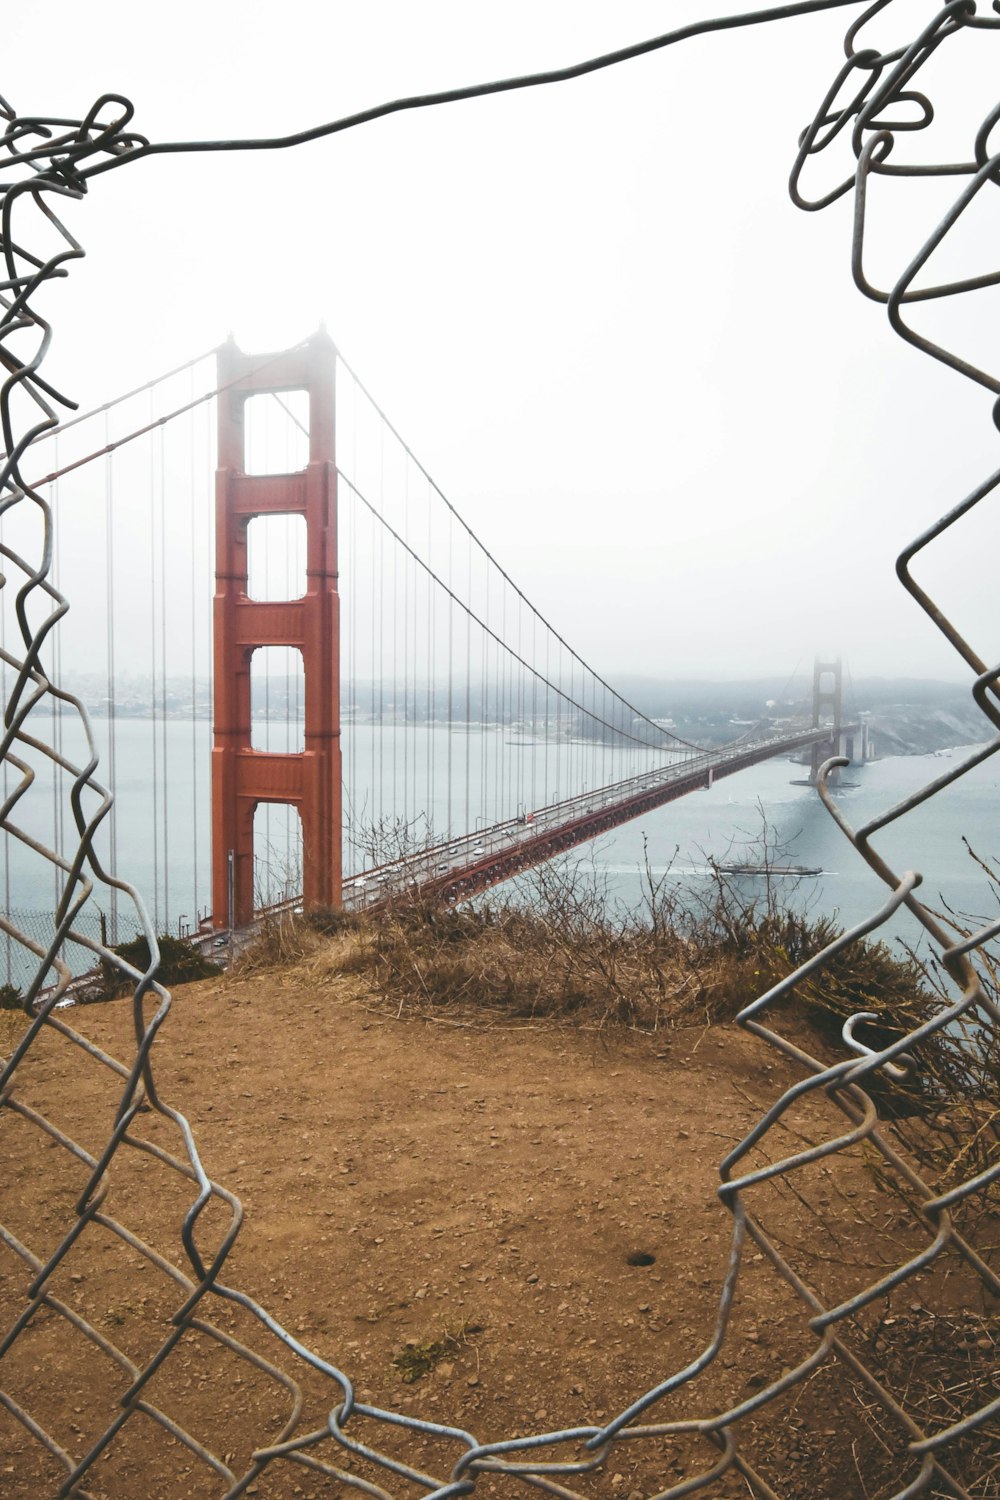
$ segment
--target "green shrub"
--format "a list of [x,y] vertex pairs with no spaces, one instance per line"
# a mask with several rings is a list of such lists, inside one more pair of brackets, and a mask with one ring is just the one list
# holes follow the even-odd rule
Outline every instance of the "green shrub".
[[23,997],[19,987],[9,983],[0,984],[0,1010],[15,1010],[21,1008]]
[[[198,947],[187,940],[164,934],[157,939],[160,955],[160,963],[155,976],[158,982],[169,988],[222,973],[221,965],[206,957]],[[146,937],[141,936],[116,946],[111,950],[138,971],[145,972],[150,966],[150,949]],[[110,996],[132,992],[133,982],[111,963],[105,962],[103,966],[106,990]]]

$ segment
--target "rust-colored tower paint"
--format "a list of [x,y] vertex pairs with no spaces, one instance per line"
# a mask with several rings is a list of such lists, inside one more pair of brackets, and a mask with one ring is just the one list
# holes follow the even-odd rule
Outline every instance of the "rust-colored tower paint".
[[[216,498],[216,590],[214,604],[214,741],[212,767],[213,837],[213,920],[216,927],[228,926],[232,871],[232,920],[239,926],[253,916],[253,818],[259,802],[290,803],[300,811],[303,840],[303,900],[308,906],[341,904],[341,764],[339,698],[339,600],[337,592],[337,493],[334,455],[335,347],[323,331],[300,347],[273,356],[244,354],[230,341],[218,355],[218,464]],[[305,749],[298,754],[272,754],[251,749],[251,658],[256,647],[293,646],[302,652],[305,678]],[[305,389],[309,406],[309,461],[305,470],[290,474],[246,475],[245,466],[244,406],[251,395]],[[256,515],[302,514],[307,528],[306,594],[297,600],[266,602],[247,598],[247,525]]]

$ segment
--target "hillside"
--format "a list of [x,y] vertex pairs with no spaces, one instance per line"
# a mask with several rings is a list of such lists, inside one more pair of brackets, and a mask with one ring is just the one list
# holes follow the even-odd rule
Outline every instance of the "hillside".
[[[458,1426],[485,1440],[606,1420],[701,1351],[714,1325],[733,1221],[716,1197],[719,1160],[797,1077],[792,1065],[732,1026],[690,1025],[645,1034],[618,1027],[384,1005],[360,978],[342,974],[342,945],[333,944],[280,971],[180,988],[154,1053],[159,1091],[192,1122],[208,1172],[241,1198],[247,1215],[224,1278],[262,1300],[297,1337],[353,1373],[361,1400]],[[829,1303],[879,1276],[914,1244],[895,1200],[879,1190],[860,1146],[798,1171],[794,1184],[761,1186],[752,1203],[798,1274]],[[744,1450],[787,1500],[878,1500],[895,1472],[900,1434],[871,1415],[855,1380],[831,1365],[742,1425]],[[747,1399],[816,1347],[801,1303],[751,1244],[742,1273],[733,1324],[719,1359],[689,1388],[656,1408],[653,1421],[708,1414]],[[280,1386],[206,1341],[193,1337],[154,1379],[147,1393],[241,1472],[254,1448],[274,1439],[289,1406]],[[123,1380],[57,1319],[40,1315],[5,1360],[6,1388],[77,1454],[110,1418]],[[175,1286],[95,1225],[72,1250],[59,1274],[60,1294],[132,1357],[149,1357],[182,1299]],[[22,1117],[7,1126],[14,1174],[5,1191],[4,1220],[41,1257],[59,1241],[85,1170]],[[25,1062],[18,1095],[95,1150],[111,1126],[117,1093],[115,1079],[50,1031]],[[170,1500],[223,1494],[218,1478],[151,1422],[134,1420],[94,1470],[93,1500]],[[598,1473],[570,1480],[579,1494],[649,1496],[713,1465],[718,1450],[694,1435],[619,1443]],[[194,1189],[146,1155],[127,1152],[103,1207],[181,1265],[178,1229]],[[954,1266],[947,1277],[909,1280],[898,1308],[884,1298],[851,1331],[869,1357],[893,1316],[916,1352],[932,1307],[951,1331],[968,1288]],[[55,1494],[60,1470],[12,1418],[0,1411],[5,1497],[24,1500]],[[843,1132],[844,1116],[827,1101],[812,1101],[766,1137],[765,1157]],[[130,1057],[130,1005],[115,1002],[74,1012],[73,1023],[103,1050]],[[278,1461],[246,1493],[300,1500],[345,1492],[314,1471]],[[214,1302],[204,1314],[287,1368],[297,1363],[242,1312]],[[409,1462],[445,1475],[459,1451],[410,1434],[393,1445]],[[307,1373],[301,1432],[323,1428],[338,1387]],[[0,1291],[7,1327],[27,1277],[7,1253]],[[174,1152],[181,1144],[175,1127],[147,1112],[141,1133]],[[414,1493],[403,1481],[361,1463],[359,1471],[394,1494]],[[745,1497],[749,1486],[733,1472],[702,1493]],[[385,1447],[385,1427],[355,1417],[355,1436]],[[328,1438],[313,1456],[358,1469]],[[485,1475],[476,1492],[514,1492]],[[894,1373],[912,1384],[910,1356]]]
[[[878,756],[923,754],[963,744],[977,743],[989,737],[989,726],[972,699],[971,684],[918,679],[861,678],[853,681],[846,676],[844,686],[844,714],[850,718],[862,713],[868,718]],[[678,734],[708,743],[720,742],[733,737],[734,725],[790,715],[807,717],[811,714],[812,676],[800,675],[791,679],[767,678],[738,682],[625,678],[618,684],[625,695],[649,716],[670,719]]]

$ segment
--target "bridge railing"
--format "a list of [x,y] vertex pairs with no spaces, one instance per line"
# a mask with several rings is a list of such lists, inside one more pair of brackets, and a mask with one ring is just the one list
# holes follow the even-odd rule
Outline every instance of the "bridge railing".
[[[344,902],[351,908],[372,908],[399,894],[425,888],[451,900],[464,898],[559,853],[553,841],[561,830],[573,831],[572,841],[563,847],[574,847],[606,830],[614,813],[634,808],[634,817],[644,816],[652,810],[648,794],[681,785],[689,793],[709,784],[713,776],[721,777],[771,757],[792,752],[829,738],[830,726],[811,726],[750,740],[743,740],[694,754],[689,753],[655,769],[557,801],[473,831],[400,852],[348,877],[344,883]],[[593,819],[604,820],[605,828],[587,829]],[[478,879],[462,879],[478,871]],[[615,826],[626,820],[618,817]]]

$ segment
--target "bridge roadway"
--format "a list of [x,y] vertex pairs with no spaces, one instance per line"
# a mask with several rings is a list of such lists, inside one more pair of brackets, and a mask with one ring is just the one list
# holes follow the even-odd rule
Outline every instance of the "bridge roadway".
[[[714,781],[771,758],[831,741],[831,725],[710,751],[550,805],[527,814],[422,849],[412,855],[392,860],[344,880],[343,899],[345,909],[373,909],[404,893],[433,896],[447,903],[461,901],[691,792],[712,785]],[[855,731],[856,725],[840,725],[840,733]]]

